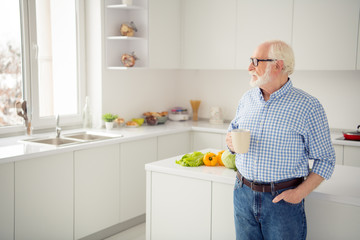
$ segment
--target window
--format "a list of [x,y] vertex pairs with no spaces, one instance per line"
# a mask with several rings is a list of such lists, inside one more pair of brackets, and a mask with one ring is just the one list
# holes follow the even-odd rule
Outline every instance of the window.
[[[0,109],[0,132],[7,126],[21,126],[23,119],[17,115],[14,106],[16,100],[25,99],[28,104],[28,113],[32,119],[32,125],[36,128],[45,128],[55,126],[54,118],[58,113],[61,117],[61,125],[67,125],[80,123],[81,100],[84,96],[83,69],[82,65],[84,58],[84,47],[80,47],[83,43],[83,35],[80,34],[83,22],[83,13],[78,10],[83,9],[83,0],[24,0],[16,1],[0,0],[0,14],[3,21],[0,22],[0,91],[6,91],[6,96],[1,95],[1,105],[5,105],[8,109]],[[8,33],[1,34],[8,28],[15,33]],[[2,71],[3,66],[10,70]]]
[[14,126],[22,124],[22,119],[18,117],[14,108],[16,99],[22,99],[22,88],[23,84],[22,79],[22,68],[21,70],[22,63],[21,40],[20,9],[19,2],[13,1],[0,0],[0,127],[9,126]]

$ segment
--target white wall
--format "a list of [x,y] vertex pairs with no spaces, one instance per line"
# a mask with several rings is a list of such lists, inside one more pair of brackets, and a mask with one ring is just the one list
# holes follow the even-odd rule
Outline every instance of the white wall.
[[[291,78],[295,87],[302,89],[319,99],[324,107],[328,117],[330,128],[355,129],[360,123],[360,71],[295,71]],[[245,91],[249,89],[249,76],[247,71],[204,70],[200,71],[182,71],[178,89],[180,89],[185,93],[177,97],[177,102],[184,105],[187,104],[188,100],[196,97],[202,101],[199,111],[199,117],[204,118],[209,118],[209,106],[220,106],[224,112],[225,119],[230,120],[234,117],[238,101]]]
[[144,112],[151,111],[165,111],[177,104],[176,96],[177,94],[176,85],[179,80],[179,70],[156,70],[134,69],[129,69],[127,70],[105,70],[103,74],[102,95],[102,112],[105,113],[110,112],[124,118],[127,121],[132,119],[130,118],[140,117]]
[[[231,120],[234,116],[238,102],[242,95],[250,88],[248,82],[250,78],[247,71],[235,70],[157,70],[132,69],[124,71],[112,70],[106,70],[103,76],[102,105],[103,113],[108,112],[116,113],[128,120],[138,116],[147,111],[163,111],[175,106],[183,106],[191,110],[190,99],[202,101],[200,106],[199,113],[199,118],[209,118],[209,107],[214,106],[220,106],[223,110],[225,119]],[[291,76],[294,86],[304,90],[318,98],[325,108],[331,128],[350,129],[355,129],[360,122],[360,111],[359,107],[360,101],[360,71],[298,71]]]

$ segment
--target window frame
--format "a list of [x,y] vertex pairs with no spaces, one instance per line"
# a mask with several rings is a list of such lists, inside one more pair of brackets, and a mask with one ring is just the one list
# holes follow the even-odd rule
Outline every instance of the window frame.
[[[39,113],[38,71],[38,63],[36,57],[37,52],[36,45],[36,13],[35,8],[36,0],[19,0],[20,8],[20,16],[22,42],[21,40],[22,53],[23,100],[27,101],[29,115],[31,114],[32,127],[36,130],[45,129],[55,127],[55,116],[45,117],[40,118]],[[84,105],[86,93],[86,87],[85,50],[85,11],[84,0],[75,0],[76,17],[77,53],[77,84],[78,90],[77,105],[78,113],[71,115],[60,115],[60,126],[77,126],[81,124],[82,120],[82,106]],[[20,133],[24,131],[24,125],[18,126],[6,126],[0,128],[0,135],[13,133],[12,134]]]

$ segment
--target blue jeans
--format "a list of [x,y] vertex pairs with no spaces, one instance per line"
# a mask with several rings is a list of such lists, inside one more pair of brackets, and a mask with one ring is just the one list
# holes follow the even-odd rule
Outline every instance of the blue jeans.
[[255,192],[245,185],[237,178],[234,189],[234,212],[236,235],[236,240],[259,240],[263,239],[268,240],[276,240],[280,239],[285,240],[305,240],[307,231],[306,219],[304,205],[304,200],[298,204],[292,204],[282,200],[277,203],[272,203],[273,197],[288,189],[283,189],[274,193],[264,192]]

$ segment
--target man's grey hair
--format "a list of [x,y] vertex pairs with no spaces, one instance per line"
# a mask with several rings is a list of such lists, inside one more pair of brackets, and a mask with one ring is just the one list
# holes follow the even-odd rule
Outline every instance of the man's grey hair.
[[283,60],[284,64],[282,72],[290,75],[293,73],[295,64],[294,54],[292,48],[286,43],[282,41],[278,40],[274,40],[272,41],[265,42],[271,45],[270,46],[268,54],[268,58],[280,60]]

